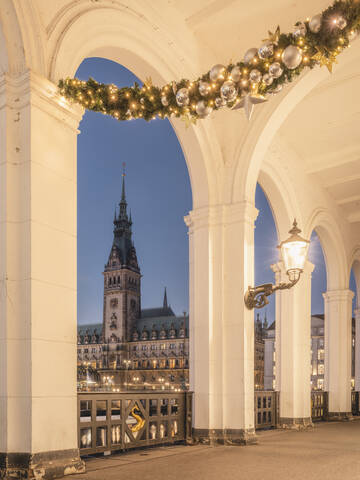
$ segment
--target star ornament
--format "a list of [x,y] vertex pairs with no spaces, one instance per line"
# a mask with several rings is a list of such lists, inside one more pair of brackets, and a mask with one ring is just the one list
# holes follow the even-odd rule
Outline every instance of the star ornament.
[[279,40],[280,34],[280,29],[279,24],[273,34],[271,31],[268,31],[268,33],[269,37],[267,39],[263,39],[263,42],[269,42],[277,44]]
[[242,108],[244,108],[245,114],[248,120],[249,121],[250,121],[253,111],[255,105],[266,102],[267,100],[265,97],[259,94],[255,93],[248,93],[237,102],[232,109],[232,110],[236,110]]
[[316,54],[312,56],[312,59],[319,63],[320,67],[325,66],[326,66],[329,72],[332,73],[332,69],[333,65],[338,63],[335,55],[331,53],[329,53],[327,57],[321,50],[318,50]]

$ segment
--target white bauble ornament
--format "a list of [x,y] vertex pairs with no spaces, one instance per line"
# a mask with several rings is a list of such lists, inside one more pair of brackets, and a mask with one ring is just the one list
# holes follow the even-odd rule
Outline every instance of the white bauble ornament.
[[226,102],[220,97],[216,97],[215,100],[215,105],[218,109],[219,108],[226,105]]
[[226,102],[230,102],[234,101],[237,95],[237,90],[233,81],[228,81],[224,82],[220,90],[221,96]]
[[258,50],[258,54],[261,59],[265,59],[270,57],[273,56],[274,52],[274,44],[270,42],[265,42]]
[[164,95],[162,96],[161,97],[161,102],[163,106],[168,106],[169,104],[169,102],[166,96]]
[[287,68],[289,69],[293,69],[297,68],[300,64],[302,60],[302,56],[301,52],[299,48],[293,45],[288,45],[290,46],[286,47],[282,54],[282,61]]
[[187,88],[182,88],[177,92],[176,97],[176,101],[178,105],[178,106],[182,107],[183,106],[187,106],[189,103],[189,92]]
[[309,27],[310,31],[314,33],[318,33],[320,30],[322,22],[322,15],[320,14],[314,15],[311,19],[309,23]]
[[199,84],[199,91],[200,95],[205,96],[210,92],[210,84],[206,82],[202,81],[200,81]]
[[300,24],[294,26],[294,30],[293,35],[295,38],[302,37],[304,37],[306,34],[306,25],[302,22],[298,23]]
[[231,73],[231,77],[234,82],[236,82],[240,81],[241,75],[241,71],[239,67],[237,66],[236,66],[232,68]]
[[215,81],[220,80],[224,78],[225,70],[226,70],[224,66],[220,64],[217,64],[211,68],[209,76],[211,81]]
[[345,18],[341,16],[340,15],[337,19],[336,24],[337,27],[342,30],[347,26],[347,22]]
[[258,49],[256,48],[251,48],[247,50],[244,56],[244,62],[245,64],[249,64],[257,54],[258,53]]
[[256,69],[252,69],[250,72],[249,76],[251,81],[255,83],[257,83],[261,81],[261,78],[262,76],[260,71]]
[[283,71],[283,70],[279,62],[275,62],[271,64],[269,68],[269,72],[270,76],[274,78],[278,78],[282,75]]
[[268,86],[270,86],[273,82],[273,77],[269,74],[267,73],[263,75],[262,81]]
[[212,108],[206,104],[203,100],[200,100],[196,105],[196,111],[197,115],[201,118],[204,118],[210,114],[212,110]]

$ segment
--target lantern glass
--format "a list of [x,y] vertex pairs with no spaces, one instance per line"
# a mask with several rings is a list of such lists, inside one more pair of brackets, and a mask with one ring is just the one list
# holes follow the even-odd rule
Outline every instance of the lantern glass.
[[303,271],[307,256],[309,245],[309,241],[301,237],[299,234],[301,230],[297,228],[296,220],[294,220],[293,228],[288,232],[292,235],[288,239],[282,242],[279,247],[281,252],[281,256],[285,266],[285,270],[289,273],[290,272],[299,272]]

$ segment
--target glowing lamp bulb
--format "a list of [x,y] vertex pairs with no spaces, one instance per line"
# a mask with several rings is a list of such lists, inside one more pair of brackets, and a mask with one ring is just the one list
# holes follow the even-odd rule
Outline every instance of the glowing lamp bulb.
[[284,263],[286,271],[291,281],[297,280],[304,268],[307,257],[308,250],[310,242],[302,237],[300,236],[301,230],[297,226],[296,220],[294,220],[293,226],[289,233],[291,234],[289,238],[281,243],[278,248],[280,248],[282,259]]

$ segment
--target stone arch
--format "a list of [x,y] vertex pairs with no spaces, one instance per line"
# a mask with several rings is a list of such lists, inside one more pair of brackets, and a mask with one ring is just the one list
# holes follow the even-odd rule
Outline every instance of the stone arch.
[[4,73],[17,74],[21,73],[25,70],[26,66],[24,45],[20,27],[14,5],[12,0],[3,0],[1,9],[0,10],[0,74]]
[[351,271],[352,270],[354,274],[356,287],[356,293],[357,303],[356,308],[360,308],[360,245],[356,247],[355,248],[351,256],[351,260],[349,266],[348,278],[350,279],[350,275]]
[[306,238],[310,238],[312,231],[315,230],[319,238],[325,258],[327,281],[327,290],[342,290],[348,288],[348,271],[345,246],[341,232],[336,221],[325,208],[317,208],[309,218],[305,225],[304,232]]
[[289,189],[289,182],[284,174],[272,163],[265,161],[262,165],[258,177],[258,182],[266,195],[272,212],[279,242],[287,238],[289,229],[290,229],[294,218],[299,218],[300,213],[298,203],[293,190]]
[[[161,34],[154,35],[154,27],[133,11],[126,11],[108,6],[80,12],[77,17],[68,20],[64,13],[63,25],[53,25],[53,49],[52,60],[48,66],[49,78],[56,83],[60,77],[73,76],[83,59],[94,56],[106,58],[124,65],[140,78],[152,77],[154,83],[160,84],[177,77],[180,71],[190,78],[194,75],[191,62],[185,61],[185,53],[179,49],[178,55],[174,55],[173,42]],[[213,166],[220,150],[210,120],[201,121],[196,128],[185,129],[184,123],[174,118],[171,122],[184,153],[189,173],[193,197],[193,209],[208,205],[211,198],[215,204],[218,200],[217,176],[213,173]],[[184,44],[189,45],[192,40],[188,34]],[[197,47],[193,43],[194,53]]]

